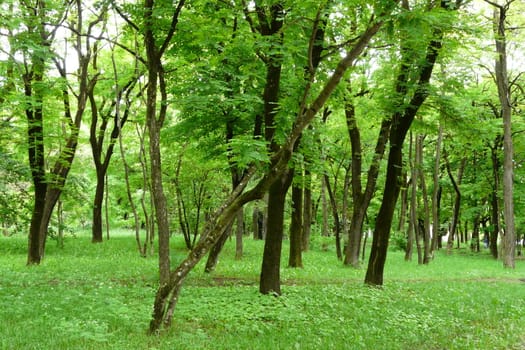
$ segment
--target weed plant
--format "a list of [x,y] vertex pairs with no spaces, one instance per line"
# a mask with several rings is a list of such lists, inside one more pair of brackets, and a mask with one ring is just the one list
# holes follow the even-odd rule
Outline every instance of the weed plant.
[[[234,241],[227,242],[217,269],[211,274],[204,273],[202,263],[189,277],[182,292],[171,329],[160,336],[150,336],[146,334],[157,284],[157,257],[140,258],[130,233],[122,232],[103,244],[91,244],[87,234],[66,238],[64,248],[58,248],[53,241],[49,241],[45,259],[40,266],[25,267],[27,239],[17,236],[0,238],[0,349],[324,349],[525,349],[525,283],[519,279],[525,278],[525,263],[519,259],[514,270],[503,269],[501,262],[493,260],[487,252],[473,254],[461,249],[450,255],[440,251],[428,266],[418,266],[416,262],[404,262],[403,252],[389,252],[383,289],[363,285],[365,269],[344,268],[332,249],[315,245],[303,257],[305,267],[301,269],[286,268],[288,245],[284,243],[282,272],[283,294],[280,298],[258,294],[258,278],[264,242],[246,238],[243,259],[234,260]],[[172,259],[174,265],[186,256],[182,239],[174,237]]]

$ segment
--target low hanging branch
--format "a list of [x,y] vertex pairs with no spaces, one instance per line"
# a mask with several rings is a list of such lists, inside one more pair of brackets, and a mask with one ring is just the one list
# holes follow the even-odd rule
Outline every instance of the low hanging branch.
[[[248,183],[256,172],[256,166],[251,167],[229,197],[207,222],[203,229],[201,240],[178,267],[170,273],[168,281],[160,286],[156,294],[149,330],[151,334],[158,332],[162,327],[166,328],[170,326],[181,288],[186,277],[194,267],[211,248],[223,233],[241,207],[248,202],[262,198],[272,183],[278,179],[288,168],[288,163],[292,156],[294,144],[304,130],[319,112],[341,80],[344,74],[353,64],[363,51],[371,39],[378,31],[382,25],[382,20],[374,19],[345,57],[339,62],[334,72],[310,107],[305,109],[304,113],[299,113],[292,129],[284,145],[273,156],[269,164],[273,164],[253,188],[245,192]],[[392,2],[391,11],[397,2]],[[381,18],[388,13],[384,13],[378,18]]]

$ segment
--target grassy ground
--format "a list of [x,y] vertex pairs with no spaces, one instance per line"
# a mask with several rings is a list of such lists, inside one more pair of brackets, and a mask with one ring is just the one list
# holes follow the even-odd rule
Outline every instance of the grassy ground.
[[[385,273],[385,286],[381,289],[367,287],[362,284],[365,271],[342,267],[332,251],[325,252],[316,247],[304,255],[305,269],[282,268],[284,295],[279,298],[259,295],[257,283],[263,243],[246,239],[245,256],[241,261],[234,261],[233,242],[228,242],[217,270],[211,275],[204,275],[202,265],[191,274],[183,290],[171,330],[164,335],[151,337],[146,335],[156,284],[156,258],[139,258],[132,237],[120,236],[98,245],[91,244],[88,237],[66,238],[64,249],[58,249],[53,241],[49,242],[44,264],[37,267],[25,267],[26,241],[23,237],[0,237],[0,349],[333,349],[525,349],[525,283],[519,280],[525,277],[525,262],[519,260],[515,270],[504,270],[500,262],[492,260],[486,253],[475,255],[457,252],[450,256],[440,252],[430,266],[417,266],[417,262],[405,263],[401,252],[390,252]],[[186,256],[181,241],[174,240],[173,263]],[[282,261],[287,262],[286,242]]]

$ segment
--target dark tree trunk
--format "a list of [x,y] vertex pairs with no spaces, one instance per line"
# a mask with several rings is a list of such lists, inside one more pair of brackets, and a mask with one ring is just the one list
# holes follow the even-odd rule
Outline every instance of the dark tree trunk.
[[303,200],[304,198],[303,207],[303,215],[302,222],[303,226],[302,239],[302,250],[306,252],[309,250],[309,245],[311,232],[312,220],[312,200],[311,179],[311,175],[310,171],[306,169],[305,172],[305,179],[306,181],[304,191]]
[[[388,242],[393,215],[400,186],[398,182],[400,180],[402,164],[402,143],[390,136],[390,146],[384,192],[381,206],[377,216],[367,271],[365,278],[365,283],[380,286],[383,284],[383,272],[387,254]],[[391,133],[399,131],[393,129]]]
[[231,234],[233,220],[227,227],[223,234],[219,238],[216,242],[211,249],[207,259],[204,271],[210,273],[215,270],[218,263],[220,253],[224,245],[228,238]]
[[332,214],[334,222],[334,232],[337,258],[342,261],[342,253],[340,235],[341,223],[338,210],[334,191],[332,189],[329,180],[328,175],[324,174],[324,181],[326,185],[327,192],[329,196],[330,206],[332,210]]
[[[53,210],[62,192],[74,158],[77,146],[80,126],[88,95],[93,89],[96,83],[97,75],[88,79],[88,67],[90,62],[91,54],[89,39],[86,39],[86,52],[82,52],[80,43],[77,48],[79,68],[78,83],[78,92],[76,96],[76,113],[72,113],[70,101],[70,94],[67,86],[62,89],[62,101],[64,108],[64,118],[68,121],[69,129],[69,134],[65,135],[65,145],[61,150],[57,160],[50,171],[50,175],[45,185],[45,193],[42,197],[44,190],[45,165],[43,117],[44,76],[45,72],[45,52],[35,52],[32,58],[32,67],[26,66],[26,70],[23,76],[25,95],[30,103],[26,109],[26,116],[29,124],[28,131],[28,146],[30,166],[35,187],[35,205],[29,235],[28,264],[39,264],[44,254],[48,227]],[[43,18],[45,11],[43,2],[39,2],[36,8],[31,9],[37,17],[41,17],[41,26],[32,29],[39,34],[40,44],[41,49],[47,49],[54,38],[54,31],[47,32]],[[75,28],[79,38],[83,30],[81,16],[82,8],[81,1],[76,1],[79,19]],[[61,78],[67,81],[67,75],[64,66],[56,59],[55,64]],[[99,18],[90,24],[96,23],[103,16],[102,12]]]
[[440,176],[439,172],[440,170],[441,146],[443,138],[443,129],[442,125],[439,126],[438,137],[436,142],[435,155],[433,177],[433,182],[432,205],[432,239],[430,251],[431,256],[434,251],[438,249],[438,239],[441,240],[440,233],[440,189],[439,180]]
[[100,174],[97,168],[97,180],[93,205],[92,220],[92,243],[99,243],[103,241],[103,233],[102,210],[102,204],[104,199],[105,185],[105,169],[103,174]]
[[242,207],[241,207],[238,212],[236,216],[236,242],[235,259],[239,260],[242,259],[243,255],[243,247],[244,225],[244,211]]
[[321,207],[322,225],[321,234],[324,238],[325,237],[329,236],[329,230],[328,217],[329,207],[326,193],[327,191],[326,178],[322,176],[321,183]]
[[502,239],[502,252],[503,266],[507,268],[515,268],[515,251],[516,241],[514,203],[514,192],[513,188],[514,180],[514,150],[512,136],[512,85],[509,81],[507,65],[507,41],[506,37],[507,31],[506,25],[507,19],[507,13],[512,2],[508,0],[505,5],[498,5],[491,2],[492,5],[496,7],[494,11],[494,19],[493,26],[497,56],[495,62],[495,74],[499,100],[500,104],[500,113],[503,120],[503,151],[504,155],[503,164],[503,215],[505,227],[504,233]]
[[471,243],[470,247],[472,252],[480,252],[480,214],[478,214],[474,217],[473,224],[473,229],[472,234]]
[[277,295],[281,295],[280,280],[280,265],[283,235],[284,214],[286,194],[291,184],[293,176],[288,172],[270,186],[268,194],[268,200],[267,231],[264,248],[262,265],[261,270],[259,291],[263,294],[268,294],[273,293]]
[[[111,158],[113,154],[115,144],[126,121],[129,113],[129,95],[135,84],[137,78],[132,78],[123,88],[119,88],[112,103],[112,109],[108,112],[103,112],[101,107],[97,103],[93,89],[88,90],[88,97],[91,109],[90,142],[96,173],[96,184],[95,195],[93,200],[92,223],[92,243],[99,243],[103,241],[103,232],[102,209],[106,184],[107,172]],[[113,121],[113,127],[110,136],[110,140],[104,155],[102,151],[106,135],[106,131],[111,118]],[[126,107],[121,116],[120,104],[123,97],[125,97]],[[114,68],[116,69],[115,62],[113,61]],[[99,116],[102,120],[99,124]],[[110,116],[113,111],[114,115]]]
[[[410,216],[407,235],[407,243],[405,251],[405,261],[412,261],[414,241],[419,245],[418,236],[418,213],[417,215],[418,209],[417,193],[418,173],[416,169],[419,165],[417,163],[417,157],[413,157],[413,140],[412,133],[410,133],[409,150],[409,154],[408,156],[409,160],[411,177],[410,182],[411,186],[410,187],[411,196],[410,194],[410,210],[409,214]],[[418,254],[420,251],[418,248]]]
[[303,267],[302,258],[302,250],[303,218],[303,189],[295,184],[292,188],[292,193],[291,197],[292,201],[292,207],[290,231],[290,239],[289,261],[288,263],[289,267]]
[[491,223],[492,231],[490,235],[490,243],[489,245],[491,253],[494,259],[497,259],[499,254],[497,245],[499,232],[500,232],[500,208],[498,192],[500,185],[500,171],[501,163],[499,157],[500,150],[503,145],[503,139],[502,135],[498,135],[494,141],[494,145],[490,147],[491,151],[492,171],[492,189],[490,203],[491,201]]
[[[363,225],[367,210],[376,188],[377,180],[381,163],[388,139],[391,123],[389,118],[382,121],[375,148],[373,157],[367,175],[367,181],[364,192],[362,188],[362,149],[359,129],[357,124],[354,104],[350,101],[345,102],[345,113],[347,128],[351,145],[352,159],[351,163],[352,181],[352,191],[353,207],[348,236],[348,244],[345,249],[345,257],[344,264],[359,268],[359,259]],[[367,91],[361,91],[356,96],[364,95]]]
[[[25,97],[29,99],[34,98],[34,106],[29,106],[25,111],[27,119],[28,125],[27,131],[28,135],[28,155],[34,188],[33,197],[34,203],[30,225],[28,240],[28,252],[27,265],[39,264],[42,258],[40,249],[41,243],[40,228],[43,218],[46,200],[47,184],[45,178],[44,130],[43,125],[42,97],[41,90],[33,88],[33,82],[36,84],[42,84],[43,74],[35,74],[27,72],[24,76]],[[34,64],[34,70],[43,69],[43,60],[40,65]]]
[[[402,158],[402,154],[403,144],[407,133],[418,110],[425,100],[428,95],[428,84],[430,80],[435,63],[442,45],[443,34],[439,29],[435,29],[433,35],[434,35],[427,48],[425,60],[425,64],[421,69],[415,91],[410,101],[403,110],[395,113],[392,118],[392,126],[390,132],[390,145],[384,191],[383,197],[376,221],[369,261],[364,283],[380,286],[383,284],[383,275],[386,258],[392,220],[397,199],[399,193],[401,172],[403,167]],[[445,7],[449,6],[448,2],[443,0],[440,7]]]
[[[464,169],[466,162],[466,157],[462,158],[458,171],[456,180],[455,181],[451,171],[446,151],[443,152],[445,161],[448,174],[453,186],[456,193],[454,204],[453,214],[452,221],[447,244],[447,250],[449,253],[453,246],[454,238],[454,234],[456,236],[459,219],[461,200],[461,193],[459,187],[461,183]],[[458,234],[458,245],[459,243],[459,232]]]

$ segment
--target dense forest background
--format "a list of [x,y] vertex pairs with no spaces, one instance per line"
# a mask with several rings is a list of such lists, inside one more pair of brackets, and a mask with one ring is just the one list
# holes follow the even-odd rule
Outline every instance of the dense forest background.
[[[302,254],[313,240],[334,248],[342,264],[366,268],[366,284],[383,285],[383,270],[389,245],[404,249],[406,261],[416,257],[419,264],[430,264],[436,250],[466,247],[476,253],[485,248],[506,267],[513,268],[524,238],[524,154],[524,3],[520,1],[418,1],[192,1],[23,1],[7,0],[0,5],[0,225],[3,236],[28,235],[28,265],[41,264],[49,238],[60,242],[82,229],[91,229],[91,242],[104,244],[115,227],[131,229],[140,256],[158,256],[160,281],[150,331],[169,325],[185,276],[204,257],[208,273],[214,270],[223,244],[230,236],[236,239],[236,258],[243,257],[243,238],[265,239],[259,292],[279,294],[282,239],[290,240],[289,267],[302,267]],[[170,261],[170,237],[182,234],[189,254],[178,266]]]

